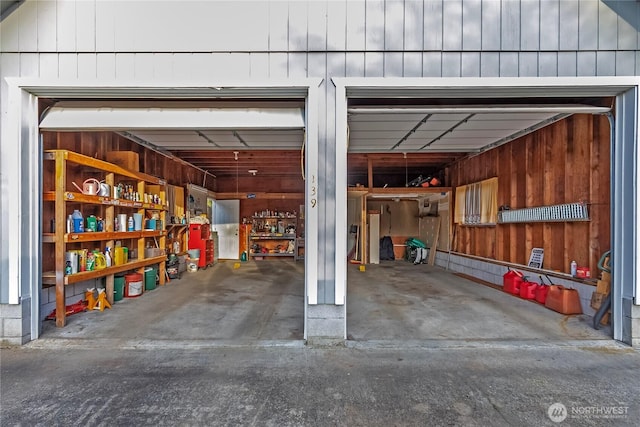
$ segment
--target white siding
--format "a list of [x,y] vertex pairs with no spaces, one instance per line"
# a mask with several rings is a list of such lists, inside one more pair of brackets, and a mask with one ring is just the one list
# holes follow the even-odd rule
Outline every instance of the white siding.
[[[331,77],[427,77],[598,76],[640,74],[639,32],[640,2],[614,2],[593,0],[463,0],[275,1],[111,1],[101,0],[67,1],[43,1],[27,0],[0,23],[0,76],[42,77],[89,80],[164,81],[192,79],[198,81],[245,79],[320,77],[324,79],[319,120],[321,179],[324,186],[319,201],[324,210],[320,215],[327,230],[333,228],[332,171],[335,151],[334,92]],[[320,292],[330,300],[332,293],[334,236],[329,232],[319,238]],[[0,84],[0,118],[6,115],[6,85],[3,80]]]

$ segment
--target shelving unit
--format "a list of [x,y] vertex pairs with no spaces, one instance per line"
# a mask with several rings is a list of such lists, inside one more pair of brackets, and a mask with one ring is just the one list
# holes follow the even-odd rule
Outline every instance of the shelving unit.
[[189,249],[200,249],[200,256],[198,264],[198,268],[205,268],[214,264],[214,243],[211,237],[210,228],[210,224],[189,224]]
[[[296,234],[297,220],[296,216],[284,216],[280,215],[276,216],[271,215],[269,216],[256,216],[252,217],[251,232],[249,235],[250,257],[256,258],[265,257],[291,257],[296,258],[297,251],[296,246]],[[293,228],[294,232],[290,233],[284,232]],[[259,252],[255,250],[256,244],[260,248]]]
[[[165,255],[145,258],[145,248],[149,242],[164,250],[166,233],[164,230],[114,231],[114,223],[117,213],[125,213],[129,216],[138,213],[144,218],[146,213],[150,211],[157,213],[161,223],[165,224],[166,210],[165,181],[147,174],[131,171],[107,162],[66,150],[49,150],[44,153],[45,161],[55,161],[55,172],[54,189],[45,189],[42,202],[54,204],[54,213],[55,227],[52,233],[43,233],[43,243],[54,245],[54,270],[43,272],[42,279],[43,285],[56,285],[56,324],[59,328],[66,325],[66,295],[65,286],[102,277],[106,278],[106,291],[109,302],[113,303],[114,274],[135,270],[142,274],[146,265],[159,264],[160,285],[165,283]],[[116,241],[131,242],[131,249],[136,251],[138,257],[119,265],[114,264],[110,267],[65,275],[65,253],[69,250],[77,250],[81,244],[96,243],[99,248],[108,247],[113,249]],[[75,168],[74,177],[80,174],[91,174],[98,177],[113,189],[116,180],[126,180],[135,182],[136,191],[140,194],[144,194],[147,185],[158,185],[161,203],[148,203],[80,193],[65,190],[70,187],[72,177],[69,173],[70,168]],[[104,232],[66,232],[66,218],[73,210],[87,208],[98,212],[104,219]]]

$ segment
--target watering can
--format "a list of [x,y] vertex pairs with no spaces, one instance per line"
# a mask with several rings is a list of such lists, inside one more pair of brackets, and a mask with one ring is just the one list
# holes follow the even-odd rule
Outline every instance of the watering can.
[[71,183],[81,192],[86,195],[97,195],[100,189],[100,181],[94,178],[89,178],[83,182],[82,189],[74,182]]

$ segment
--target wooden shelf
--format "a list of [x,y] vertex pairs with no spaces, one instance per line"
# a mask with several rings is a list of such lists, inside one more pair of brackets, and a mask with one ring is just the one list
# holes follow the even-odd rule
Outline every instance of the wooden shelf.
[[[70,275],[64,277],[64,284],[68,285],[84,281],[98,278],[127,271],[132,270],[154,264],[158,264],[165,261],[167,257],[163,256],[142,259],[138,260],[133,260],[121,265],[109,267],[104,269],[81,272]],[[55,284],[56,281],[55,272],[47,272],[43,274],[43,284]]]
[[274,233],[270,233],[266,234],[251,234],[250,236],[250,240],[292,240],[296,238],[295,234]]
[[[140,202],[123,199],[115,199],[107,197],[92,195],[87,195],[77,192],[65,191],[63,197],[66,202],[82,203],[87,204],[94,204],[123,207],[127,208],[153,210],[162,211],[166,211],[167,209],[166,205]],[[43,201],[55,201],[55,192],[51,191],[46,191],[43,196]]]
[[64,234],[64,243],[84,242],[101,241],[118,240],[133,239],[157,237],[161,237],[165,235],[165,231],[147,230],[140,230],[142,231],[122,232],[92,232],[74,233]]
[[[44,160],[55,162],[55,181],[43,194],[43,201],[54,203],[55,217],[55,233],[43,233],[42,242],[54,244],[55,271],[44,272],[42,276],[43,285],[47,286],[56,285],[56,326],[63,327],[66,322],[65,304],[66,300],[66,285],[103,277],[106,277],[107,299],[113,303],[114,274],[137,269],[153,264],[159,264],[160,285],[165,284],[164,255],[144,258],[147,239],[153,239],[157,246],[164,250],[167,232],[165,228],[157,230],[82,232],[84,233],[66,233],[66,221],[72,209],[78,209],[77,204],[89,205],[103,217],[109,231],[118,212],[124,209],[129,209],[134,213],[141,213],[144,219],[145,210],[159,213],[159,219],[165,225],[167,204],[151,203],[86,194],[63,190],[72,179],[82,175],[69,175],[76,172],[78,168],[68,167],[71,163],[79,165],[84,173],[101,178],[112,188],[115,182],[115,176],[136,180],[136,192],[143,194],[150,188],[154,188],[154,194],[158,194],[162,201],[166,201],[166,181],[150,175],[134,171],[130,171],[113,164],[66,150],[49,150],[44,153]],[[92,246],[89,242],[108,242],[105,246],[113,246],[116,240],[128,240],[129,249],[138,251],[139,257],[124,264],[98,270],[79,272],[65,276],[66,252],[84,243],[81,247]]]
[[251,253],[250,256],[255,257],[283,257],[285,256],[290,257],[294,257],[296,253]]

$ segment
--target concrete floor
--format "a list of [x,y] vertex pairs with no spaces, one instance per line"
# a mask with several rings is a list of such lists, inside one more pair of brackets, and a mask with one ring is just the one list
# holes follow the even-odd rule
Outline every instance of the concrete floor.
[[[234,262],[222,262],[210,268],[193,273],[185,272],[181,278],[138,297],[118,301],[111,310],[86,312],[69,316],[66,328],[56,328],[53,321],[44,321],[41,339],[81,339],[137,342],[168,341],[211,341],[223,343],[265,341],[279,342],[303,339],[304,266],[302,262],[278,260],[240,263],[240,268],[234,269]],[[434,345],[436,341],[538,341],[609,340],[609,327],[594,331],[587,316],[566,316],[553,312],[538,304],[523,300],[452,274],[440,268],[423,265],[415,266],[404,261],[388,262],[369,266],[361,273],[355,265],[350,265],[348,271],[347,330],[349,340],[356,342],[421,342]]]
[[405,264],[368,266],[365,272],[349,268],[349,333],[354,337],[342,346],[302,342],[302,263],[287,262],[244,263],[235,271],[232,263],[222,263],[210,269],[191,274],[140,297],[117,303],[113,310],[72,315],[66,328],[57,329],[48,321],[42,339],[0,351],[0,425],[66,425],[107,426],[154,425],[233,426],[237,425],[286,426],[553,426],[550,409],[565,408],[563,426],[639,425],[640,352],[608,339],[605,332],[590,330],[583,316],[566,317],[435,268]]

